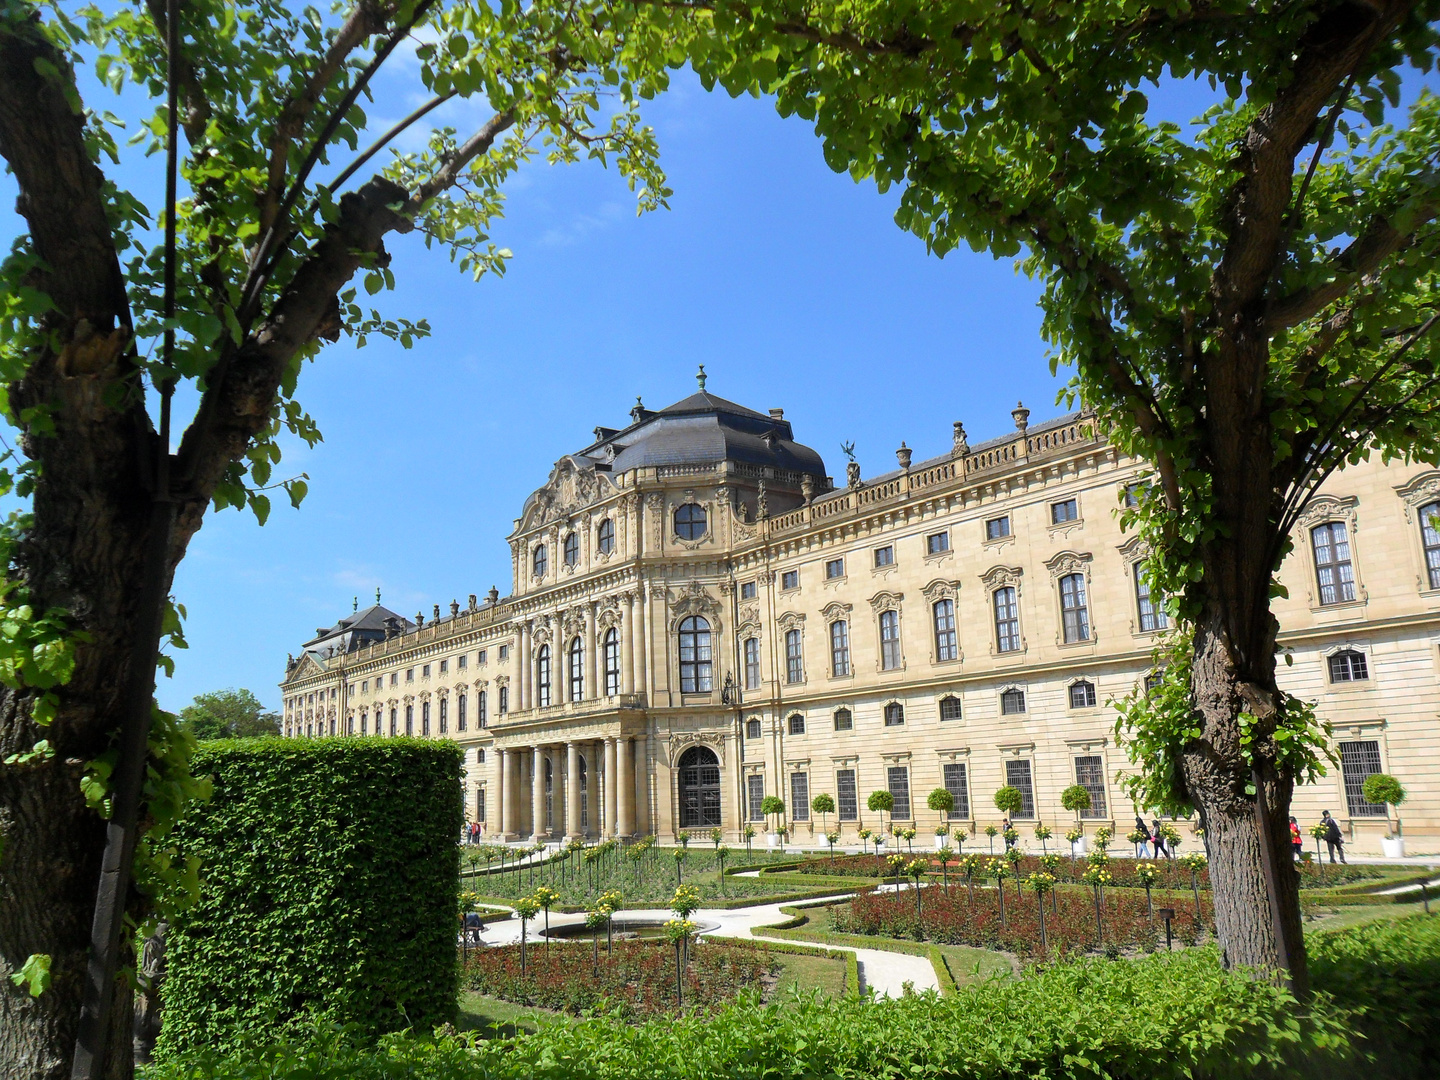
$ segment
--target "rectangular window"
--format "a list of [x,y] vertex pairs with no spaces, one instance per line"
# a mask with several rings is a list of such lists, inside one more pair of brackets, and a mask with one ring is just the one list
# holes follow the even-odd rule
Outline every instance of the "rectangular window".
[[392,687],[397,685],[398,681],[398,672],[390,672],[390,684]]
[[901,666],[901,656],[898,617],[898,612],[891,610],[880,613],[881,665],[883,670],[895,670]]
[[834,730],[838,732],[843,731],[849,731],[853,730],[853,714],[848,708],[842,708],[835,711],[833,718]]
[[803,715],[797,713],[791,715],[788,719],[788,733],[793,736],[805,735],[805,719]]
[[934,555],[949,551],[950,545],[948,531],[932,534],[926,537],[926,549],[927,555]]
[[837,816],[840,821],[858,821],[859,813],[856,774],[854,770],[840,770],[836,772],[837,794]]
[[476,820],[483,823],[487,821],[486,814],[486,789],[482,787],[476,790]]
[[782,572],[781,579],[781,586],[782,590],[792,590],[799,587],[798,570],[790,570]]
[[893,800],[893,809],[891,814],[892,820],[910,820],[912,816],[911,810],[908,768],[903,766],[889,766],[887,770],[887,786]]
[[1006,761],[1006,783],[1020,790],[1022,798],[1022,809],[1015,817],[1023,819],[1030,819],[1035,817],[1035,809],[1031,762],[1027,759],[1022,760],[1012,759]]
[[508,658],[510,648],[508,644],[503,644],[498,647],[498,659],[503,662]]
[[1005,515],[985,521],[986,540],[995,540],[1011,536],[1011,527],[1009,515]]
[[1080,680],[1071,684],[1069,688],[1069,703],[1071,709],[1081,709],[1095,707],[1097,698],[1094,684],[1086,680]]
[[414,668],[406,669],[405,676],[405,681],[409,683],[414,681]]
[[904,709],[902,704],[898,702],[889,702],[884,707],[883,713],[884,727],[900,726],[904,725]]
[[1355,596],[1353,568],[1347,531],[1344,522],[1329,522],[1312,529],[1312,542],[1320,596],[1320,604],[1325,605],[1354,601]]
[[[887,545],[874,549],[874,566],[878,568],[894,565],[895,559],[893,545]],[[1437,546],[1440,546],[1440,539],[1437,539]]]
[[742,600],[749,599],[755,599],[758,594],[757,582],[753,581],[749,581],[741,583],[740,590],[740,596]]
[[1108,817],[1103,762],[1099,755],[1077,756],[1074,761],[1075,771],[1075,783],[1089,793],[1091,804],[1090,809],[1082,812],[1081,817],[1103,819]]
[[758,639],[752,637],[745,640],[744,645],[745,677],[745,689],[750,690],[760,689],[761,684],[760,653]]
[[369,680],[362,680],[361,687],[361,693],[368,693],[369,689]]
[[766,818],[762,809],[764,797],[764,779],[762,774],[752,774],[747,777],[747,790],[748,816],[750,821],[762,821]]
[[392,707],[389,712],[389,734],[396,737],[398,728],[397,720],[398,716],[397,709]]
[[830,625],[830,641],[832,656],[832,675],[836,677],[850,676],[850,661],[848,639],[848,623],[843,620],[837,620]]
[[1362,786],[1367,777],[1382,771],[1378,740],[1359,740],[1339,743],[1343,781],[1349,817],[1387,817],[1387,808],[1382,804],[1372,803],[1365,799]]
[[1148,491],[1148,484],[1142,481],[1125,485],[1123,498],[1124,506],[1131,508],[1138,507],[1141,495]]
[[844,558],[828,560],[825,564],[825,575],[827,580],[841,578],[845,576]]
[[958,657],[957,633],[955,623],[954,600],[946,598],[938,601],[933,608],[937,662],[952,661]]
[[944,787],[954,798],[954,806],[950,814],[950,818],[966,819],[970,818],[967,767],[964,763],[948,763],[943,766]]
[[786,632],[785,641],[787,683],[796,684],[804,682],[803,667],[802,638],[800,629],[793,629]]
[[460,654],[457,659],[457,670],[466,670],[468,667],[468,654]]
[[439,662],[439,674],[445,674],[448,670],[448,659],[441,659]]
[[477,693],[477,723],[480,728],[485,728],[488,722],[487,711],[487,691],[482,690]]
[[1090,637],[1085,579],[1082,573],[1064,575],[1060,580],[1063,631],[1064,641],[1069,642],[1087,641]]
[[995,619],[997,652],[1019,651],[1020,647],[1020,636],[1018,630],[1018,608],[1015,589],[1012,585],[995,590],[993,597]]
[[952,695],[941,698],[939,705],[940,721],[958,721],[962,719],[962,713],[961,702],[959,698]]
[[791,821],[798,822],[810,820],[810,811],[808,789],[808,774],[803,772],[793,772],[790,777],[791,799]]
[[1343,650],[1327,658],[1330,681],[1336,683],[1368,680],[1368,667],[1365,655],[1357,650]]
[[1051,507],[1053,524],[1060,524],[1078,519],[1078,501],[1073,498],[1053,503]]
[[1168,617],[1162,606],[1163,601],[1152,589],[1143,563],[1136,563],[1133,568],[1140,632],[1149,632],[1166,629],[1168,625]]
[[425,664],[422,668],[422,677],[427,679],[431,677],[431,664]]

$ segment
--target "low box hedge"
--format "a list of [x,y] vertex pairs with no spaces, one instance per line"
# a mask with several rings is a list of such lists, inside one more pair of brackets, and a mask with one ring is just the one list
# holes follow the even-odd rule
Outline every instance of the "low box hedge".
[[350,738],[317,740],[261,739],[202,743],[193,763],[195,773],[214,775],[213,799],[190,810],[174,834],[182,853],[201,858],[200,903],[175,919],[168,934],[159,1058],[280,1038],[318,1020],[351,1028],[362,1040],[407,1027],[426,1032],[455,1017],[458,989],[458,836],[463,820],[460,749],[448,743],[404,738]]

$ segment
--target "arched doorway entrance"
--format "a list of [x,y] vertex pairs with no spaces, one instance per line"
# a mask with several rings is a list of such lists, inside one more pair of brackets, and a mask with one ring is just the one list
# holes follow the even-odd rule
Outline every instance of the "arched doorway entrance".
[[713,828],[721,825],[721,796],[719,763],[714,751],[697,745],[689,749],[682,755],[679,764],[679,819],[681,828]]

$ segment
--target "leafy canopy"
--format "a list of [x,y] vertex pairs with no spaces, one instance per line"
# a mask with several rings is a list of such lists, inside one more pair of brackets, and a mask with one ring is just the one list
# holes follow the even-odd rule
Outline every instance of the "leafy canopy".
[[241,688],[220,690],[197,695],[191,704],[181,709],[178,717],[180,724],[199,740],[269,736],[278,735],[280,730],[280,714],[266,709],[251,690]]

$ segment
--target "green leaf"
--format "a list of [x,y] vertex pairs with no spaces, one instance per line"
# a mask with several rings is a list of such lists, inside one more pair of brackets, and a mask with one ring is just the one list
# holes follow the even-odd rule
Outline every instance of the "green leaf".
[[39,998],[51,985],[51,956],[47,954],[31,954],[20,968],[10,976],[12,983],[26,990],[32,998]]

